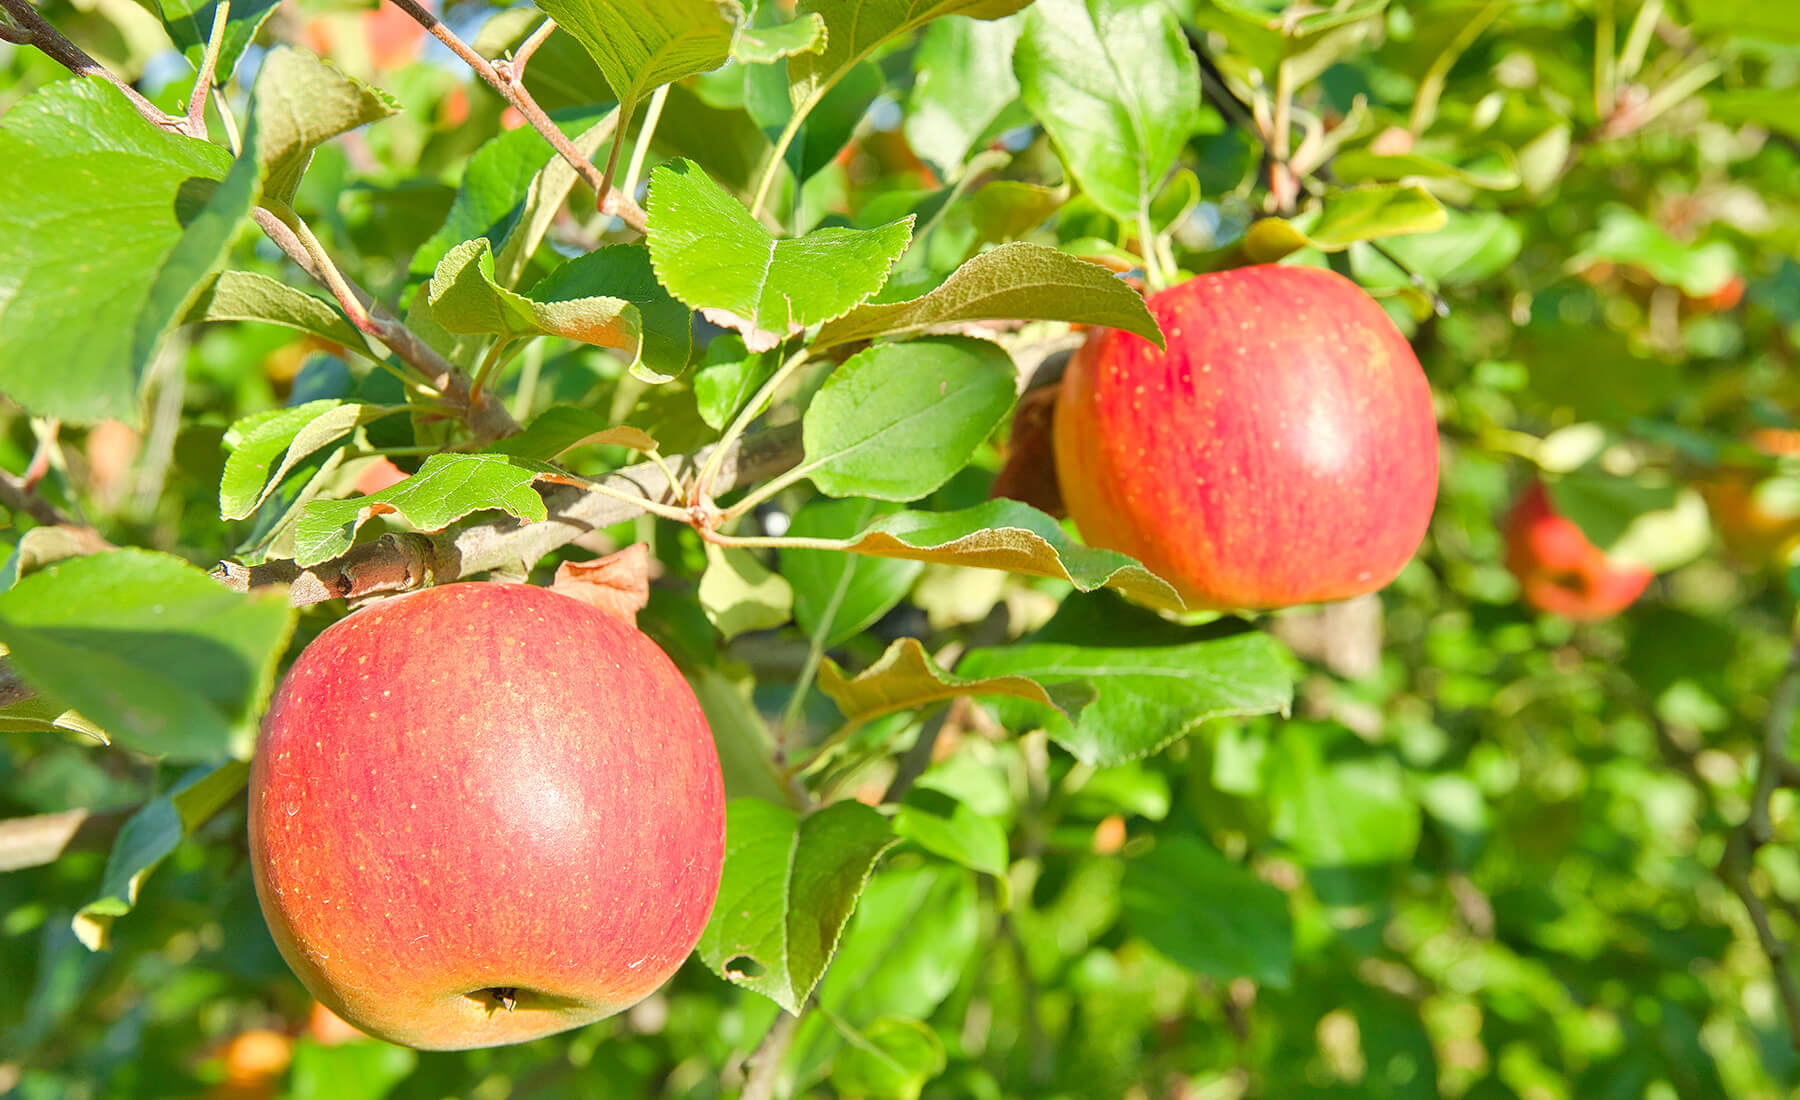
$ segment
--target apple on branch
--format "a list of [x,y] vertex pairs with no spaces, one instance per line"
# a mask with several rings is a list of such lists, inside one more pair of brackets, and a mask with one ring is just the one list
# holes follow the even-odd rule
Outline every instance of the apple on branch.
[[1263,265],[1203,275],[1151,295],[1147,301],[1167,340],[1165,351],[1136,335],[1110,329],[1097,332],[1073,357],[1062,380],[1053,429],[1058,478],[1067,509],[1088,542],[1132,555],[1176,587],[1191,608],[1269,608],[1349,598],[1384,587],[1417,551],[1436,502],[1438,439],[1430,388],[1410,345],[1375,301],[1347,278],[1321,269]]
[[460,1049],[518,1042],[585,1024],[628,1008],[663,984],[689,955],[710,915],[720,881],[724,836],[723,781],[710,731],[693,693],[667,656],[630,623],[554,591],[518,584],[459,583],[401,596],[356,612],[324,631],[290,668],[265,721],[251,775],[249,833],[256,890],[275,943],[316,999],[369,1035],[424,1049]]

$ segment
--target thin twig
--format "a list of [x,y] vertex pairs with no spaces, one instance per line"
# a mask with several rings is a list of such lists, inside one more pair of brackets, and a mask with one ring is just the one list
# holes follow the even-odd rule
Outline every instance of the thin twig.
[[207,136],[204,114],[207,101],[214,84],[217,64],[223,45],[224,36],[230,12],[230,0],[218,0],[208,41],[197,74],[187,111],[185,130],[188,136],[204,140]]
[[392,0],[398,6],[453,52],[479,76],[491,86],[534,127],[565,160],[573,166],[596,193],[602,211],[619,218],[635,231],[643,233],[648,225],[645,213],[630,197],[608,189],[599,170],[570,141],[542,109],[522,84],[522,62],[491,62],[481,56],[435,15],[414,0]]
[[1765,903],[1751,881],[1757,851],[1775,838],[1770,806],[1775,791],[1789,774],[1788,745],[1800,699],[1800,641],[1796,643],[1779,684],[1771,700],[1759,754],[1758,769],[1751,805],[1745,821],[1731,832],[1718,873],[1745,906],[1763,953],[1768,958],[1784,1008],[1790,1041],[1800,1050],[1800,987],[1789,964],[1790,950],[1773,928]]
[[13,511],[23,513],[38,523],[49,525],[77,525],[75,521],[54,504],[35,494],[22,477],[0,468],[0,504]]
[[[214,570],[215,577],[236,590],[273,585],[287,585],[291,604],[304,606],[338,598],[356,599],[401,591],[499,569],[528,568],[547,554],[589,532],[644,514],[644,508],[620,496],[652,501],[673,501],[681,496],[655,462],[644,462],[610,474],[603,483],[606,491],[556,484],[544,493],[548,519],[522,525],[510,519],[485,519],[467,522],[433,534],[400,534],[357,546],[340,557],[302,570],[290,561],[274,561],[253,567],[224,562]],[[797,463],[801,454],[798,424],[743,438],[720,463],[717,478],[721,491],[769,477]],[[678,469],[692,469],[710,455],[706,450],[673,461]]]
[[544,44],[557,28],[555,20],[547,17],[544,22],[531,34],[513,55],[511,59],[513,80],[522,81],[525,68],[533,54]]
[[29,492],[34,492],[37,484],[45,477],[51,468],[52,456],[57,451],[57,442],[61,424],[58,418],[46,418],[40,421],[34,421],[33,428],[37,441],[32,458],[27,464],[22,477],[22,487]]
[[772,1100],[778,1081],[781,1064],[797,1033],[800,1017],[782,1012],[745,1063],[749,1070],[744,1088],[740,1096],[741,1100]]
[[317,240],[296,216],[291,224],[264,208],[253,211],[256,222],[277,246],[313,278],[332,291],[354,326],[383,343],[404,363],[420,374],[442,397],[447,407],[466,421],[478,439],[491,440],[515,433],[519,427],[500,401],[472,393],[470,379],[332,263]]
[[76,75],[104,80],[122,92],[146,120],[162,129],[177,133],[183,132],[183,122],[167,114],[139,93],[126,81],[106,69],[42,18],[29,0],[0,0],[0,5],[17,26],[17,30],[6,33],[7,40],[22,45],[34,46]]
[[896,772],[882,798],[882,804],[898,803],[905,795],[912,785],[930,766],[937,741],[954,707],[954,703],[942,707],[925,722],[912,745],[901,759]]

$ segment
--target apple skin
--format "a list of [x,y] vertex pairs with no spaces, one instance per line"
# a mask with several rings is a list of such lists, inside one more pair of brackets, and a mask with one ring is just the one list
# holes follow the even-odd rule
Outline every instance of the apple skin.
[[1576,621],[1595,622],[1615,616],[1638,599],[1654,577],[1652,569],[1640,564],[1612,560],[1588,539],[1575,523],[1556,512],[1543,483],[1534,483],[1517,502],[1509,517],[1506,529],[1506,568],[1519,580],[1525,601],[1534,608]]
[[1438,438],[1429,385],[1409,344],[1375,301],[1347,278],[1321,269],[1264,265],[1202,275],[1148,296],[1147,302],[1167,338],[1167,351],[1120,330],[1100,330],[1073,356],[1063,377],[1053,430],[1057,469],[1065,504],[1087,542],[1131,555],[1173,584],[1190,608],[1268,608],[1345,599],[1378,589],[1394,578],[1422,542],[1436,498]]
[[353,1026],[378,1038],[423,1049],[464,1049],[525,1041],[613,1015],[649,995],[676,971],[699,939],[716,898],[723,859],[725,797],[713,739],[695,696],[667,656],[634,626],[566,596],[528,585],[459,583],[402,596],[356,612],[325,630],[290,668],[265,719],[249,782],[249,839],[256,890],[276,945],[313,996]]

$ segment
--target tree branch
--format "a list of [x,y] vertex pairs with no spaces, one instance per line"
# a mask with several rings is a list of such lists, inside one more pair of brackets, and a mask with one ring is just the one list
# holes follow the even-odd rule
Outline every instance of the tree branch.
[[[607,493],[558,484],[545,492],[548,519],[522,525],[510,519],[487,518],[432,534],[397,534],[357,546],[339,558],[303,570],[290,561],[275,561],[252,567],[226,561],[214,570],[215,578],[239,591],[271,585],[288,585],[291,604],[305,606],[337,598],[358,598],[401,591],[498,569],[530,567],[545,555],[591,531],[642,515],[644,510]],[[795,465],[801,458],[798,424],[747,437],[726,450],[714,487],[720,492],[777,475]],[[678,498],[678,492],[655,462],[645,462],[611,473],[601,483],[614,491],[624,490],[653,501]],[[712,454],[709,447],[676,463],[693,471]]]
[[746,1062],[749,1071],[744,1088],[740,1096],[741,1100],[772,1100],[780,1074],[780,1064],[797,1033],[800,1017],[783,1011]]
[[0,5],[17,27],[17,31],[8,31],[4,36],[8,41],[35,47],[76,75],[104,80],[120,90],[146,119],[161,129],[178,133],[183,132],[183,121],[166,114],[134,89],[130,84],[106,69],[43,19],[29,0],[0,0]]
[[25,514],[40,524],[51,525],[81,526],[55,505],[39,496],[29,487],[25,479],[6,470],[0,468],[0,504],[11,510]]
[[1770,809],[1773,794],[1792,774],[1787,748],[1797,711],[1800,707],[1800,641],[1796,643],[1771,702],[1764,729],[1753,796],[1746,820],[1730,833],[1718,873],[1745,906],[1760,945],[1769,962],[1782,1001],[1790,1040],[1800,1050],[1800,986],[1789,964],[1789,947],[1774,930],[1766,905],[1751,881],[1756,852],[1775,837]]
[[379,340],[405,364],[415,370],[441,394],[449,410],[464,419],[479,440],[488,441],[516,433],[520,427],[500,401],[474,394],[469,377],[435,350],[374,297],[335,267],[320,249],[310,248],[293,227],[269,210],[259,207],[253,212],[254,219],[272,241],[307,274],[331,291],[358,330]]
[[[518,111],[581,176],[595,192],[600,211],[619,218],[640,234],[646,232],[647,216],[631,197],[610,188],[599,169],[577,149],[536,102],[522,83],[524,62],[554,27],[553,23],[539,29],[526,44],[531,50],[522,52],[519,62],[492,63],[475,51],[433,13],[414,0],[392,1],[453,52]],[[620,139],[628,119],[622,119],[613,139],[615,145]]]

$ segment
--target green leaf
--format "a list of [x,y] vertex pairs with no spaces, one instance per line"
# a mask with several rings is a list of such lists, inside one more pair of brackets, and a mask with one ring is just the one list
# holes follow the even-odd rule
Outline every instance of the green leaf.
[[216,768],[202,766],[189,771],[166,794],[145,804],[124,823],[111,850],[96,900],[84,905],[73,918],[74,934],[92,951],[109,949],[112,923],[134,907],[143,879],[189,835],[243,789],[248,780],[249,764],[234,760]]
[[826,43],[826,26],[824,17],[815,12],[806,14],[789,22],[763,27],[741,27],[731,48],[732,59],[745,64],[771,64],[787,57],[822,52]]
[[655,384],[670,381],[685,370],[692,346],[692,313],[663,287],[656,277],[647,248],[641,244],[624,244],[605,247],[568,260],[531,287],[526,296],[539,302],[563,302],[604,295],[629,302],[636,307],[643,330],[641,355],[630,367],[640,379]]
[[555,406],[538,415],[527,428],[492,445],[489,451],[532,460],[549,462],[578,447],[593,445],[623,446],[633,450],[646,451],[655,449],[656,441],[639,428],[613,424],[608,417],[594,410],[572,406]]
[[1334,180],[1346,185],[1374,181],[1388,182],[1415,179],[1450,180],[1473,187],[1491,190],[1511,190],[1522,182],[1516,158],[1510,150],[1497,145],[1450,151],[1443,157],[1420,152],[1404,154],[1377,154],[1364,149],[1346,150],[1332,159],[1331,167]]
[[844,548],[859,553],[953,565],[995,569],[1068,581],[1083,592],[1109,587],[1150,606],[1175,610],[1183,608],[1174,590],[1127,555],[1088,547],[1072,540],[1056,521],[1033,507],[1002,498],[957,511],[944,513],[904,512],[877,521],[860,534],[844,541]]
[[1664,573],[1698,558],[1707,550],[1712,534],[1705,503],[1697,491],[1653,476],[1622,477],[1591,469],[1582,469],[1545,482],[1558,514],[1575,523],[1595,546],[1617,561],[1638,563]]
[[[146,4],[158,13],[171,39],[187,60],[197,70],[203,58],[219,7],[218,0],[155,0],[154,4]],[[216,65],[216,80],[222,84],[229,79],[244,51],[276,8],[279,0],[234,0],[227,15],[226,27]]]
[[351,499],[312,502],[300,513],[295,530],[295,562],[304,569],[347,552],[363,522],[376,515],[391,514],[421,531],[437,531],[473,512],[496,508],[528,522],[542,522],[548,513],[532,483],[548,469],[539,464],[499,454],[438,454],[430,456],[414,476],[377,493]]
[[487,239],[479,238],[454,247],[439,264],[429,284],[427,299],[434,321],[446,331],[458,334],[494,334],[502,343],[539,335],[558,336],[588,344],[623,350],[636,362],[642,342],[641,323],[637,308],[621,298],[600,296],[544,301],[508,290],[495,281],[492,254]]
[[750,353],[739,335],[727,333],[714,339],[707,348],[705,365],[698,370],[694,379],[694,394],[699,415],[706,424],[720,432],[727,426],[774,373],[778,366],[778,357],[774,352]]
[[1689,7],[1696,28],[1732,38],[1749,38],[1788,43],[1800,43],[1800,12],[1790,5],[1768,3],[1763,0],[1711,0],[1703,4],[1694,4]]
[[1309,867],[1338,867],[1398,862],[1410,859],[1420,836],[1420,808],[1406,790],[1402,770],[1393,757],[1370,750],[1345,731],[1323,724],[1292,722],[1284,726],[1268,764],[1267,797],[1272,816],[1270,830]]
[[998,819],[978,813],[966,804],[940,791],[916,787],[908,791],[893,819],[894,833],[933,853],[975,870],[999,877],[1005,875],[1009,862],[1005,827]]
[[138,421],[137,383],[147,363],[135,357],[134,319],[142,312],[163,263],[182,238],[184,228],[232,166],[224,149],[163,131],[147,123],[117,90],[99,80],[58,80],[16,104],[0,125],[0,288],[0,390],[38,415],[85,423],[110,417]]
[[1026,7],[1032,0],[805,0],[797,6],[801,13],[819,12],[827,23],[827,46],[821,53],[796,56],[789,61],[790,99],[799,109],[809,110],[834,84],[884,42],[944,16],[963,15],[978,19],[997,19]]
[[358,1040],[330,1046],[303,1035],[294,1045],[292,1066],[285,1095],[290,1100],[381,1100],[415,1070],[420,1056],[414,1050],[384,1042]]
[[793,590],[784,578],[769,571],[749,550],[722,547],[709,542],[706,546],[707,564],[699,585],[699,599],[708,618],[726,639],[748,632],[781,626],[791,619],[794,600]]
[[197,297],[182,320],[189,322],[254,321],[280,325],[323,338],[372,357],[363,339],[333,303],[259,273],[228,270],[222,272]]
[[[784,152],[784,162],[797,180],[807,181],[825,168],[850,141],[869,108],[887,85],[882,68],[870,60],[853,65],[811,108]],[[756,65],[745,72],[745,111],[772,142],[792,123],[795,108],[788,97],[789,86],[781,67]]]
[[9,660],[29,684],[75,708],[129,748],[182,760],[205,760],[248,751],[255,721],[272,688],[276,666],[292,631],[294,614],[283,594],[235,594],[178,558],[143,550],[119,550],[64,560],[23,578],[0,597],[0,643],[11,649]]
[[952,992],[982,945],[982,905],[975,876],[962,868],[935,861],[908,867],[888,866],[868,883],[856,914],[845,931],[836,957],[819,989],[818,1002],[857,1024],[885,1015],[896,1014],[918,1018],[930,1016]]
[[1473,284],[1491,278],[1515,260],[1523,246],[1524,234],[1517,221],[1505,214],[1493,211],[1460,212],[1450,210],[1445,228],[1433,233],[1393,238],[1384,247],[1411,271],[1441,284]]
[[1738,264],[1733,248],[1722,241],[1688,245],[1675,240],[1655,224],[1634,211],[1617,205],[1604,207],[1598,227],[1569,265],[1577,270],[1597,259],[1638,266],[1664,285],[1676,286],[1691,297],[1704,297],[1716,291],[1737,272]]
[[[924,564],[843,553],[795,548],[781,551],[781,568],[793,587],[795,620],[810,637],[825,628],[824,646],[833,647],[869,628],[904,598]],[[876,517],[899,511],[898,506],[859,498],[838,500],[814,499],[796,513],[786,535],[795,538],[840,538],[855,534]]]
[[901,344],[877,345],[859,353],[837,369],[815,395],[803,418],[804,462],[794,470],[831,496],[866,496],[894,502],[923,498],[955,475],[1010,412],[1016,396],[1015,368],[1006,352],[994,343],[967,337],[932,337]]
[[713,735],[719,758],[727,799],[753,798],[784,806],[789,802],[773,757],[774,740],[762,715],[758,712],[750,696],[754,684],[747,680],[736,684],[715,667],[703,664],[690,671],[690,680]]
[[1782,88],[1755,88],[1711,91],[1705,97],[1713,115],[1722,120],[1740,123],[1751,123],[1800,141],[1800,87]]
[[1430,233],[1443,227],[1447,221],[1446,211],[1437,199],[1418,184],[1374,185],[1334,190],[1325,197],[1321,212],[1304,230],[1305,238],[1312,246],[1328,252],[1340,251],[1358,242],[1406,234]]
[[221,480],[219,498],[221,517],[228,520],[242,519],[253,513],[300,461],[351,432],[357,427],[398,411],[401,407],[356,404],[326,399],[246,417],[228,429],[224,442],[231,448]]
[[821,327],[812,345],[817,348],[861,340],[922,332],[934,326],[986,320],[1044,320],[1114,327],[1133,332],[1163,347],[1163,335],[1140,294],[1104,267],[1042,245],[1018,242],[1001,245],[964,263],[933,291],[905,303],[866,303]]
[[840,316],[878,291],[911,239],[911,217],[869,231],[828,227],[795,239],[777,240],[739,203],[689,160],[659,167],[654,173],[647,201],[650,253],[658,278],[675,296],[697,310],[724,311],[747,325],[746,339],[751,351],[762,351],[807,326]]
[[944,1070],[947,1063],[943,1043],[929,1026],[920,1020],[892,1016],[877,1018],[858,1035],[853,1035],[833,1062],[832,1081],[840,1093],[879,1100],[917,1100],[925,1084]]
[[582,44],[604,75],[621,105],[621,117],[628,119],[645,92],[678,79],[717,68],[729,60],[735,35],[744,18],[743,6],[735,0],[538,0],[539,5]]
[[399,103],[383,91],[346,74],[332,64],[300,49],[280,44],[269,51],[258,69],[251,107],[253,122],[262,132],[257,157],[263,168],[264,196],[284,206],[291,203],[314,150],[335,136],[396,113]]
[[197,213],[185,225],[180,239],[160,265],[136,322],[131,359],[138,363],[150,363],[165,332],[187,314],[224,266],[237,231],[261,198],[257,155],[261,141],[260,126],[253,120],[243,137],[243,153]]
[[[446,253],[460,243],[480,237],[501,244],[495,263],[496,277],[504,286],[514,286],[535,248],[576,181],[572,167],[558,168],[564,163],[537,129],[526,125],[488,140],[469,160],[444,225],[415,252],[408,269],[409,280],[428,278]],[[582,154],[590,157],[613,132],[616,116],[601,117],[602,108],[588,106],[557,113],[552,119]]]
[[104,731],[81,716],[77,711],[65,707],[59,702],[42,695],[36,695],[0,709],[0,732],[47,733],[51,732],[74,733],[88,738],[101,745],[111,745],[111,739]]
[[1288,988],[1292,977],[1293,925],[1283,893],[1196,837],[1175,833],[1160,835],[1151,851],[1128,861],[1122,889],[1123,919],[1127,928],[1176,963],[1199,974],[1224,981],[1244,977],[1278,988]]
[[1279,643],[1258,631],[1218,639],[1156,648],[1099,648],[1060,644],[1029,644],[971,651],[957,666],[958,674],[973,676],[1020,675],[1049,687],[1074,681],[1091,683],[1097,697],[1072,721],[1059,711],[1006,699],[996,707],[1011,725],[1038,724],[1082,762],[1106,766],[1148,755],[1185,736],[1207,718],[1288,712],[1292,702],[1292,683],[1287,657]]
[[1273,85],[1279,66],[1286,63],[1290,82],[1297,87],[1312,83],[1331,64],[1348,54],[1376,29],[1389,0],[1371,0],[1345,5],[1288,8],[1282,5],[1266,5],[1257,0],[1213,0],[1192,10],[1192,17],[1199,26],[1220,31],[1231,43],[1234,52],[1263,74],[1266,84]]
[[903,129],[913,149],[949,177],[960,173],[972,148],[1015,113],[1020,87],[1012,65],[1013,50],[1022,28],[1020,20],[980,21],[955,17],[939,20],[926,29],[914,58],[914,79]]
[[837,802],[804,816],[760,800],[740,799],[728,803],[725,863],[717,904],[697,947],[703,961],[724,979],[757,992],[797,1015],[830,960],[842,929],[877,859],[894,841],[887,820],[874,810],[857,802]]
[[1011,695],[1049,707],[1073,709],[1091,699],[1075,694],[1072,707],[1071,698],[1060,692],[1054,697],[1036,682],[1023,676],[967,677],[947,673],[932,660],[916,637],[896,639],[876,662],[853,677],[848,677],[834,660],[825,657],[818,676],[818,689],[835,703],[850,723],[861,723],[897,711],[917,709],[931,703],[971,695]]
[[1023,100],[1048,131],[1082,191],[1110,215],[1131,226],[1147,209],[1190,136],[1200,127],[1200,69],[1175,16],[1165,5],[1137,0],[1038,0],[1025,16],[1024,31],[1015,48],[1014,61]]

